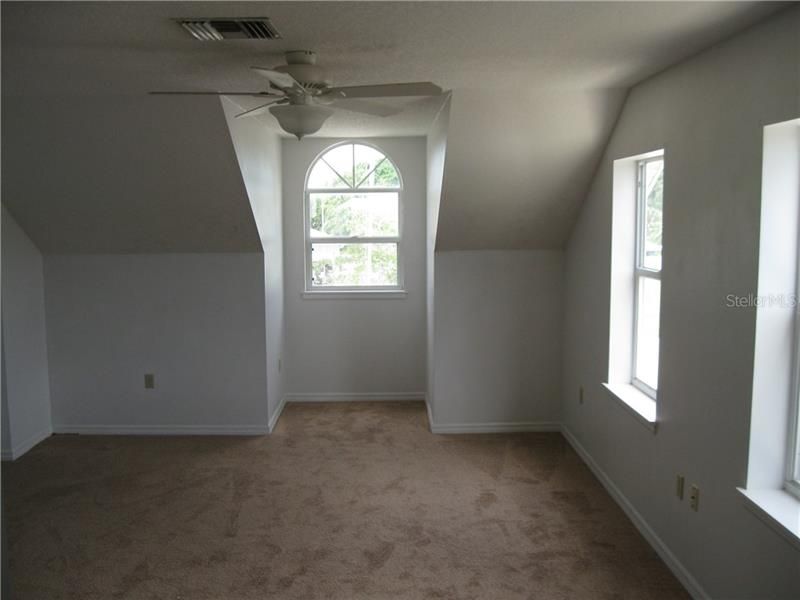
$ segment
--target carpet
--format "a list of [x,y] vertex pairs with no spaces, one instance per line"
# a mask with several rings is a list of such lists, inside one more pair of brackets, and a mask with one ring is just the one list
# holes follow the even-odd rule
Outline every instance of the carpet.
[[429,432],[424,404],[415,402],[288,404],[273,435],[260,437],[131,437],[55,435],[14,463],[3,464],[3,490],[8,531],[11,584],[14,600],[73,599],[423,599],[683,599],[689,596],[559,433],[436,435]]

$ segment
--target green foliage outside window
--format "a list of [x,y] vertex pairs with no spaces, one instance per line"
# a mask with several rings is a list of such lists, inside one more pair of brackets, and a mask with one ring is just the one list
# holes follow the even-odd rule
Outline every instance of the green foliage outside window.
[[662,227],[663,205],[663,182],[664,170],[662,168],[652,185],[646,199],[646,240],[656,246],[662,247]]

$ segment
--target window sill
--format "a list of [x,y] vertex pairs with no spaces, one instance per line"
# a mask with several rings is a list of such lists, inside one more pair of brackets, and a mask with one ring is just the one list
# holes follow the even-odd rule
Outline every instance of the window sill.
[[800,501],[785,490],[769,489],[758,489],[748,490],[741,488],[737,489],[743,498],[746,507],[793,546],[796,550],[800,550]]
[[407,292],[404,290],[366,290],[362,291],[354,290],[329,290],[324,291],[306,291],[302,292],[302,299],[330,299],[328,300],[345,299],[403,299],[407,297]]
[[628,384],[613,383],[603,383],[603,385],[609,392],[611,396],[620,402],[623,407],[632,415],[636,418],[638,422],[655,433],[657,427],[656,418],[656,402],[651,398],[632,385]]

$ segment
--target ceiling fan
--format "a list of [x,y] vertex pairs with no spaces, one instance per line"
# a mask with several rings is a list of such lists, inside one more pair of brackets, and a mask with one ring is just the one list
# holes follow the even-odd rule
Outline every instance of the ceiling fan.
[[306,135],[315,133],[333,113],[335,108],[383,117],[396,114],[399,110],[367,100],[373,98],[419,96],[439,96],[443,89],[430,82],[421,82],[335,87],[324,68],[316,64],[317,56],[315,52],[303,50],[285,52],[286,64],[271,68],[253,66],[253,70],[267,78],[269,84],[264,92],[202,92],[180,91],[155,91],[150,94],[185,95],[229,95],[252,96],[267,100],[264,104],[238,114],[236,118],[258,115],[268,110],[278,121],[282,129],[300,139]]

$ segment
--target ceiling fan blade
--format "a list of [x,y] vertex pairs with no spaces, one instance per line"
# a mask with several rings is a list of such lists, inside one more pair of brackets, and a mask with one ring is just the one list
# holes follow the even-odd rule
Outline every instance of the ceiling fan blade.
[[254,108],[235,115],[236,120],[244,117],[255,116],[264,112],[271,106],[282,101],[282,98],[276,98],[267,103]]
[[415,96],[436,96],[441,95],[442,89],[438,86],[430,82],[414,82],[412,83],[403,83],[355,86],[330,88],[329,93],[341,92],[348,98],[365,98],[388,97]]
[[153,95],[213,95],[218,96],[222,95],[241,96],[249,96],[262,97],[266,96],[271,97],[283,97],[283,95],[268,93],[270,92],[235,92],[187,91],[151,91],[147,93]]
[[302,87],[291,75],[277,71],[264,67],[252,66],[251,68],[268,79],[271,84],[282,90],[294,90],[300,92],[305,91]]
[[382,117],[387,117],[400,113],[400,109],[391,107],[367,100],[355,99],[344,99],[338,98],[329,103],[335,108],[346,110],[352,112],[367,114]]

